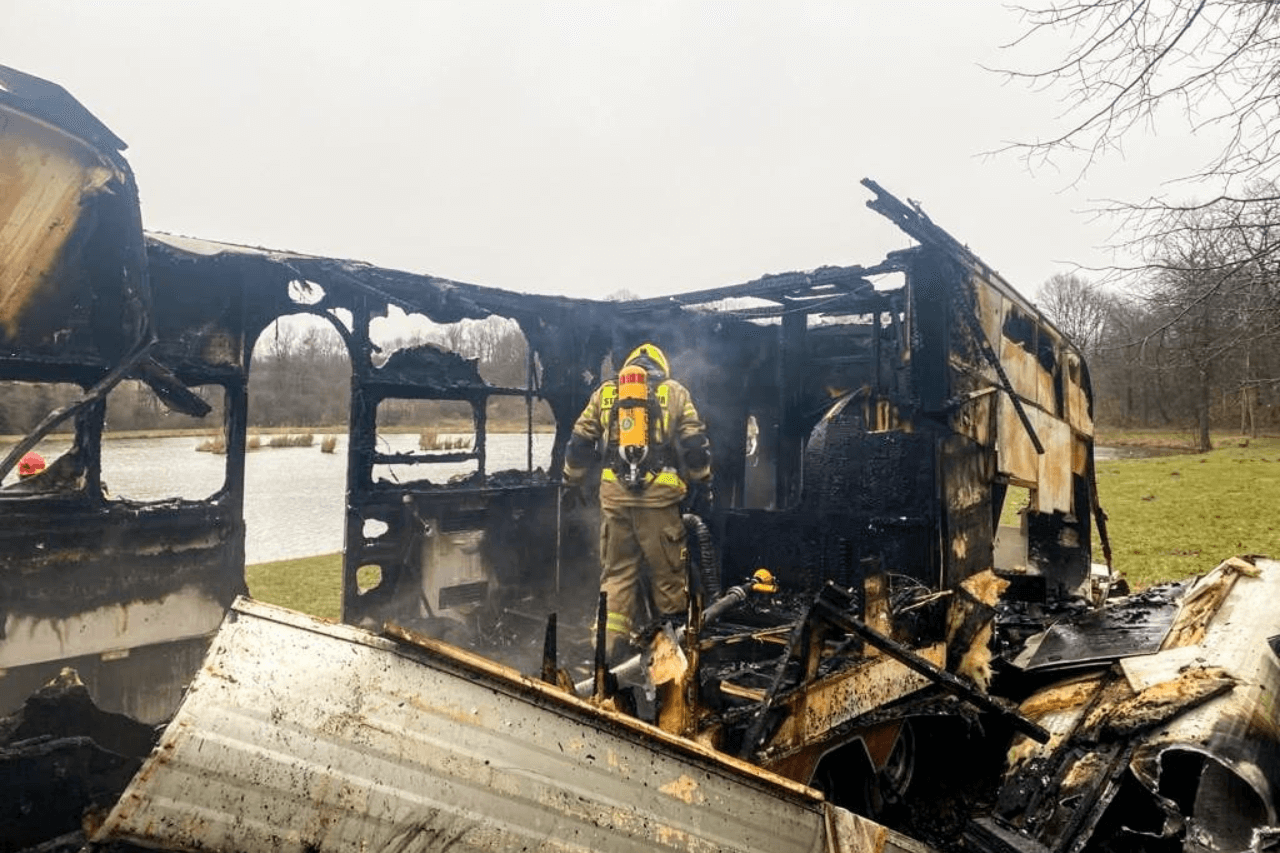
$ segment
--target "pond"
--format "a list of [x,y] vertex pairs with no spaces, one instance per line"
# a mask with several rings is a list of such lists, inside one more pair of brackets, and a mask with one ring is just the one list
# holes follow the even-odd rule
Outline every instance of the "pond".
[[[341,434],[335,453],[320,452],[321,435],[317,433],[313,446],[264,448],[247,452],[245,478],[246,562],[250,564],[342,551],[344,533],[347,438]],[[198,436],[109,440],[103,442],[102,479],[110,496],[147,501],[178,497],[197,499],[207,497],[223,485],[227,456],[196,451]],[[525,434],[493,434],[487,439],[487,472],[527,468],[528,452]],[[439,484],[475,469],[472,463],[424,466],[431,470],[411,472]],[[394,434],[380,438],[385,452],[417,451],[417,434]],[[553,435],[540,433],[534,435],[533,466],[545,468],[549,465]],[[37,449],[51,461],[71,446],[65,437],[43,441]],[[401,481],[408,479],[411,466],[381,466],[376,475]],[[16,479],[12,473],[4,483]]]

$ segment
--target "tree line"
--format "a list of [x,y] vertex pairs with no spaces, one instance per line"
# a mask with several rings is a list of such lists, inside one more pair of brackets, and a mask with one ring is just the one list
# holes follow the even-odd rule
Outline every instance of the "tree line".
[[1280,427],[1280,279],[1273,264],[1252,250],[1246,235],[1217,220],[1216,211],[1199,211],[1193,225],[1166,233],[1152,245],[1151,260],[1124,290],[1108,289],[1077,274],[1054,275],[1040,290],[1040,308],[1084,351],[1092,378],[1096,421],[1101,425],[1174,428],[1191,432],[1200,451],[1211,449],[1210,429],[1231,430],[1249,436]]

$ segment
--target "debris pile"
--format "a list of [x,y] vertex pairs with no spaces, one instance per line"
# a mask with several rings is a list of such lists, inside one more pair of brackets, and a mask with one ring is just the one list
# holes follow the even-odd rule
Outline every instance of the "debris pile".
[[114,805],[158,739],[159,731],[122,715],[104,712],[95,705],[75,671],[65,668],[60,676],[31,696],[19,711],[0,720],[0,828],[0,853],[30,850],[51,853],[80,850],[86,839],[86,832]]

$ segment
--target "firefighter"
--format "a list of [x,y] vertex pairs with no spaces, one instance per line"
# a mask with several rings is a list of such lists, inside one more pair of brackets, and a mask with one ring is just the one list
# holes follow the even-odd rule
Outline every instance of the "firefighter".
[[666,356],[655,344],[645,342],[629,354],[616,380],[608,380],[596,389],[575,425],[565,453],[564,474],[567,501],[581,500],[581,485],[589,469],[602,462],[600,486],[601,528],[601,591],[607,594],[606,653],[614,663],[631,652],[632,623],[640,604],[642,563],[648,563],[651,600],[660,619],[681,622],[687,606],[685,531],[681,516],[681,503],[696,500],[704,511],[710,496],[711,454],[705,427],[686,388],[671,377]]

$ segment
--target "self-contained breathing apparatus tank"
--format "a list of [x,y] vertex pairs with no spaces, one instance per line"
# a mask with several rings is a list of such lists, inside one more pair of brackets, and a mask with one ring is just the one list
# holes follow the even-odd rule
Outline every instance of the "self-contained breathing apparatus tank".
[[618,453],[623,463],[627,466],[626,481],[630,488],[640,488],[644,482],[644,472],[641,466],[649,454],[649,393],[646,370],[637,364],[622,367],[618,377],[618,400],[616,404],[616,414],[618,426]]

